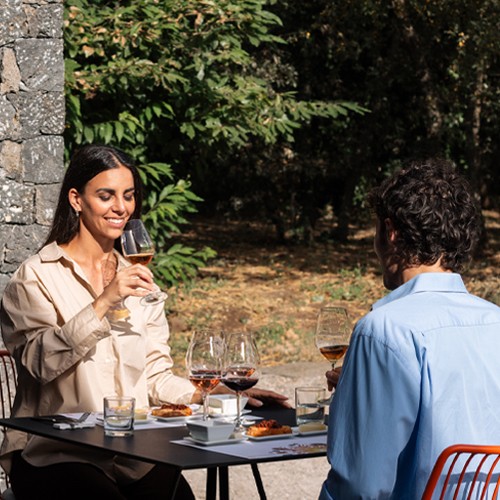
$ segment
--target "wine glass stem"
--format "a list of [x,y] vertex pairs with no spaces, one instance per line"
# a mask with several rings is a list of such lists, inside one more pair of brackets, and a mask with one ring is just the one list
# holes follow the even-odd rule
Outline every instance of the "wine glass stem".
[[242,421],[241,416],[241,402],[240,391],[236,391],[237,403],[237,417],[236,421],[235,430],[240,431],[243,429]]
[[202,392],[203,412],[203,420],[208,420],[209,418],[209,414],[208,401],[209,403],[208,393],[204,391]]

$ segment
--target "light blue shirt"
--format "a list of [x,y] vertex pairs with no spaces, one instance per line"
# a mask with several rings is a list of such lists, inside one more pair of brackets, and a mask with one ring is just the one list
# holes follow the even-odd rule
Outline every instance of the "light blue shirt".
[[447,446],[458,443],[477,444],[500,444],[500,307],[468,293],[459,275],[450,273],[423,273],[396,289],[374,305],[372,311],[360,320],[355,327],[340,379],[330,410],[328,442],[328,459],[332,467],[320,493],[320,500],[373,499],[420,499],[433,466],[440,452]]

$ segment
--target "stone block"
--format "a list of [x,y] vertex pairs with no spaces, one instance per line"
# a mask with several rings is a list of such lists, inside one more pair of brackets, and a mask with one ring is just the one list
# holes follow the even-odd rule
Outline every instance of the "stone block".
[[13,226],[9,225],[5,225],[2,227],[2,231],[0,231],[0,260],[4,253],[5,249],[5,247],[7,243],[11,237],[12,231]]
[[19,138],[20,128],[20,121],[16,103],[17,103],[17,98],[16,94],[8,94],[0,95],[0,140],[11,139],[15,140]]
[[54,218],[55,211],[57,204],[61,184],[53,184],[51,185],[40,186],[36,188],[35,198],[36,216],[36,223],[43,225],[50,226]]
[[21,0],[9,0],[8,2],[0,1],[0,46],[4,46],[15,41],[15,40],[26,36],[28,31],[28,25],[25,12],[24,12]]
[[61,182],[64,174],[64,142],[62,136],[42,136],[37,138],[26,140],[23,144],[21,156],[24,175],[24,181],[36,184],[52,184]]
[[62,4],[52,3],[53,4],[38,5],[40,4],[27,5],[25,9],[28,25],[28,36],[34,38],[62,38],[63,14],[63,8]]
[[[10,275],[2,274],[0,272],[0,299],[10,279]],[[3,340],[0,345],[3,346],[4,346]]]
[[0,60],[0,94],[4,94],[12,92],[18,92],[19,90],[21,75],[17,63],[14,50],[9,48],[6,48],[0,52],[1,55]]
[[35,194],[33,186],[27,186],[5,178],[0,187],[0,223],[17,224],[30,224],[34,222],[34,196]]
[[5,245],[4,252],[4,260],[0,268],[0,273],[11,273],[15,271],[23,261],[38,251],[44,242],[48,232],[48,227],[33,224],[28,225],[17,225],[12,228],[11,236]]
[[23,139],[28,139],[36,137],[42,134],[49,135],[62,135],[64,131],[64,120],[65,104],[63,92],[21,92],[19,95],[19,110],[21,126],[21,132]]
[[28,91],[57,91],[62,92],[64,85],[64,74],[63,41],[51,39],[20,39],[15,42],[15,49],[17,60],[21,74],[21,89]]
[[16,180],[21,180],[22,176],[21,153],[21,144],[8,140],[0,142],[0,168],[3,169],[3,173],[5,177]]

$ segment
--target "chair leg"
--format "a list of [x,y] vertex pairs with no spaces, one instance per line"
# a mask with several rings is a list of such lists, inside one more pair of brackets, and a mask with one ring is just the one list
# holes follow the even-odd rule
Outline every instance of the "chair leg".
[[260,472],[256,463],[252,463],[251,466],[254,478],[259,495],[260,500],[266,500],[266,495],[261,477]]

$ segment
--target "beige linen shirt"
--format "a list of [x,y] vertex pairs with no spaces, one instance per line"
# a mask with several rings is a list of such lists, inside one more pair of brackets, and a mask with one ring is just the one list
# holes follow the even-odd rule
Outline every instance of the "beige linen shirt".
[[[130,311],[130,319],[112,324],[107,319],[99,320],[92,306],[96,294],[80,267],[55,243],[51,243],[23,263],[13,276],[3,294],[0,318],[3,338],[6,346],[15,358],[18,371],[18,385],[13,411],[15,417],[87,411],[102,411],[103,397],[112,394],[134,396],[138,407],[160,404],[167,401],[187,404],[195,390],[189,381],[174,375],[168,342],[169,330],[163,306],[142,306],[137,297],[128,297],[124,303]],[[10,470],[10,452],[24,448],[23,457],[30,463],[38,466],[71,461],[89,462],[99,466],[109,475],[119,482],[139,479],[151,469],[152,465],[116,458],[105,452],[101,453],[8,429],[0,451],[0,463],[6,471]],[[130,264],[117,252],[119,269]]]

